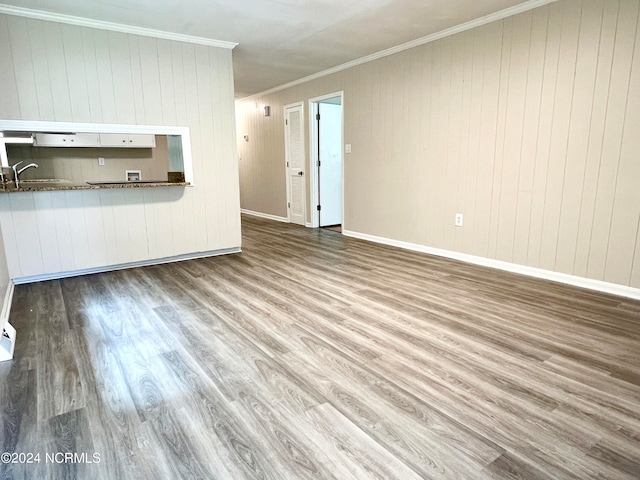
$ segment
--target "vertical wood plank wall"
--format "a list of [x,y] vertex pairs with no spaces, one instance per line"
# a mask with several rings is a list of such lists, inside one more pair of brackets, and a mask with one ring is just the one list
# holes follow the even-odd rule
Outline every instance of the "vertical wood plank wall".
[[233,76],[231,50],[158,39],[0,14],[0,118],[6,119],[187,126],[191,134],[195,187],[70,191],[0,194],[0,215],[10,275],[14,278],[85,269],[194,253],[240,247],[239,198],[235,133]]
[[[639,0],[561,0],[524,13],[268,95],[255,97],[236,103],[242,208],[286,217],[282,105],[344,89],[345,143],[351,143],[353,153],[345,155],[345,228],[352,231],[634,287],[640,288],[640,49]],[[454,214],[464,213],[464,228],[454,227]],[[260,105],[271,105],[272,117],[262,116]]]

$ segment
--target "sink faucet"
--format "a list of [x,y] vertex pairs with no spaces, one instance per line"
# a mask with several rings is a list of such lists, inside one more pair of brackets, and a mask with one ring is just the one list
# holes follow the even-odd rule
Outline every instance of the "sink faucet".
[[37,168],[40,166],[36,163],[31,163],[25,166],[20,169],[17,169],[18,165],[19,165],[24,162],[20,161],[13,165],[12,167],[14,174],[14,179],[16,187],[17,188],[19,188],[19,175],[26,170],[31,167]]

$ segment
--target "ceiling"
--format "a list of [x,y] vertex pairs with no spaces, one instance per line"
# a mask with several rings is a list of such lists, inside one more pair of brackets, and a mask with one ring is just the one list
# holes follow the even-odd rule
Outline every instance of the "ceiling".
[[78,17],[238,43],[233,51],[236,97],[244,97],[443,30],[522,3],[532,3],[521,0],[225,0],[55,0],[4,0],[4,4]]

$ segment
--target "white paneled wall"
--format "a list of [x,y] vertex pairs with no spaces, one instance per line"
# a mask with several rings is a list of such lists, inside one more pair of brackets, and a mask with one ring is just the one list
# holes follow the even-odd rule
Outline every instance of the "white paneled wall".
[[[545,6],[284,90],[238,102],[238,134],[249,136],[249,143],[239,140],[242,208],[286,218],[283,125],[278,115],[282,106],[332,92],[344,90],[345,140],[354,151],[344,157],[345,229],[362,234],[627,286],[640,288],[640,0],[560,0]],[[258,106],[269,105],[276,116],[264,118]],[[457,212],[464,213],[464,228],[453,226]]]
[[[0,299],[4,299],[7,289],[10,288],[10,280],[6,258],[4,252],[1,227],[0,228],[0,247],[2,247],[0,250]],[[0,324],[4,320],[0,315]],[[4,305],[5,308],[10,308],[10,305]]]
[[12,278],[39,276],[205,252],[227,251],[240,248],[239,198],[234,119],[232,59],[231,50],[5,15],[0,16],[0,118],[5,119],[149,125],[185,126],[190,128],[195,186],[184,188],[172,187],[133,189],[111,189],[0,194],[0,216],[9,272]]

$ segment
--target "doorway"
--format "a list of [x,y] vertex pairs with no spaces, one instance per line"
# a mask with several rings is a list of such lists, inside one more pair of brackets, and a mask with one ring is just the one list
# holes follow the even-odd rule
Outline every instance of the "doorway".
[[312,193],[312,217],[311,226],[327,228],[337,231],[341,231],[343,219],[343,92],[336,93],[310,99],[311,129],[311,162],[310,169],[311,175],[310,182]]

